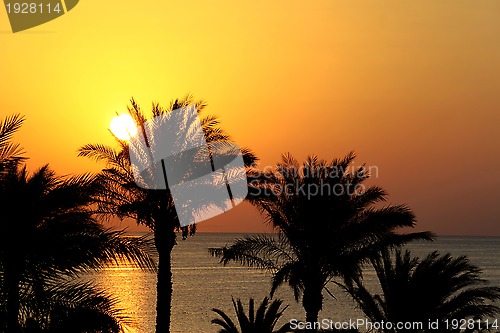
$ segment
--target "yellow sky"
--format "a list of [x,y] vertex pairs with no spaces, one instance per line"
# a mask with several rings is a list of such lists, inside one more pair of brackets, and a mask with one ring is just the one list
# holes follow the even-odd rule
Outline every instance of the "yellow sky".
[[[153,100],[165,104],[173,98],[190,93],[209,102],[208,112],[220,116],[224,128],[243,146],[249,146],[262,158],[261,166],[277,162],[281,153],[289,151],[302,160],[309,152],[329,159],[356,150],[359,162],[378,166],[380,176],[374,181],[388,190],[392,202],[409,204],[417,213],[419,228],[446,234],[500,234],[499,194],[500,144],[500,2],[496,0],[476,1],[449,0],[395,1],[348,0],[292,1],[111,1],[82,0],[71,12],[53,21],[28,31],[12,35],[5,10],[0,9],[0,116],[16,113],[26,114],[27,122],[17,137],[29,153],[31,168],[49,162],[60,173],[98,171],[97,164],[76,157],[77,148],[89,142],[112,142],[107,130],[116,111],[123,112],[132,95],[147,110]],[[226,215],[199,225],[202,230],[264,230],[253,209],[243,206]]]

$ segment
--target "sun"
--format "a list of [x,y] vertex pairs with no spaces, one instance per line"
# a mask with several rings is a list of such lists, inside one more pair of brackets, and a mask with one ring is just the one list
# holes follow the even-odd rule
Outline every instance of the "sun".
[[122,114],[117,116],[111,121],[110,128],[111,132],[120,140],[129,140],[137,134],[137,126],[132,117],[128,114]]

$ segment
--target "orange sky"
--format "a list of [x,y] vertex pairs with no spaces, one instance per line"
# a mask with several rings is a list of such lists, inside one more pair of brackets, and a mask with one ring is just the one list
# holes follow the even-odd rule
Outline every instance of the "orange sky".
[[[132,95],[147,110],[153,100],[165,104],[173,98],[190,93],[209,102],[208,112],[220,116],[223,126],[241,146],[250,146],[261,158],[261,167],[275,163],[283,152],[291,152],[301,160],[310,152],[329,159],[356,150],[359,162],[377,166],[380,176],[374,181],[389,191],[391,202],[408,204],[416,212],[421,230],[431,230],[441,234],[500,235],[499,191],[500,171],[500,2],[496,0],[472,1],[455,0],[387,1],[352,0],[290,1],[110,1],[83,0],[69,13],[51,22],[25,32],[12,35],[5,10],[0,8],[0,117],[15,113],[25,114],[28,120],[16,138],[27,150],[32,168],[49,162],[60,174],[98,170],[98,164],[76,157],[77,148],[89,142],[112,143],[107,127],[116,111],[123,112]],[[252,207],[242,206],[227,214],[200,224],[200,230],[249,231],[266,230]]]

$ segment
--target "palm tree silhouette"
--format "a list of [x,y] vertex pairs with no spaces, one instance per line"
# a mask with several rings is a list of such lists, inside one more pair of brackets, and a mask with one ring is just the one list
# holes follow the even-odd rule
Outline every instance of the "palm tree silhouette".
[[[171,252],[176,243],[176,231],[182,230],[182,238],[185,239],[189,234],[194,235],[196,228],[195,224],[181,228],[170,190],[149,190],[140,187],[136,184],[130,159],[128,142],[116,138],[119,146],[117,150],[111,147],[98,144],[89,144],[79,149],[79,156],[89,157],[98,161],[103,161],[107,164],[107,168],[102,170],[99,176],[104,187],[99,197],[99,211],[108,217],[115,216],[122,218],[133,218],[139,223],[149,228],[154,232],[155,244],[158,255],[158,262],[156,333],[170,333],[172,288]],[[206,143],[231,143],[230,138],[219,126],[219,119],[214,116],[207,116],[200,120]],[[202,112],[206,106],[205,102],[199,101],[195,102],[190,95],[182,99],[173,101],[167,109],[161,107],[157,104],[153,104],[152,113],[153,117],[164,115],[174,110],[194,105],[198,113]],[[144,128],[147,118],[132,98],[131,103],[132,107],[128,109],[129,113],[140,127]],[[244,162],[248,166],[253,165],[258,158],[248,149],[242,149]]]
[[[381,330],[382,333],[417,332],[477,332],[486,331],[486,327],[479,327],[479,322],[474,322],[474,328],[470,327],[466,330],[452,329],[451,320],[456,319],[461,320],[494,318],[500,310],[493,302],[500,299],[500,288],[488,286],[486,281],[480,277],[481,270],[470,263],[467,257],[463,256],[454,258],[449,254],[440,255],[436,250],[423,259],[412,257],[410,251],[402,252],[399,248],[394,251],[384,250],[371,260],[379,281],[382,292],[381,294],[370,292],[363,283],[362,278],[354,277],[348,281],[346,290],[354,297],[363,312],[373,321],[417,323],[423,323],[423,328]],[[429,321],[433,322],[438,321],[440,329],[431,329],[427,327]],[[446,327],[445,320],[449,320],[449,328]]]
[[[95,270],[124,261],[128,262],[137,266],[152,269],[156,266],[149,254],[150,242],[143,238],[124,238],[123,232],[104,229],[92,216],[92,212],[88,207],[92,202],[92,195],[97,191],[99,186],[94,177],[87,175],[68,177],[58,177],[46,165],[30,175],[24,166],[12,166],[0,175],[0,202],[2,214],[0,218],[0,274],[5,323],[7,332],[18,333],[29,324],[35,322],[42,327],[56,323],[56,319],[64,314],[62,304],[66,304],[66,312],[87,310],[88,315],[101,316],[102,320],[93,322],[97,328],[106,321],[118,323],[113,311],[113,300],[90,286],[86,288],[77,283],[71,283],[71,279],[78,277],[81,273]],[[65,316],[58,321],[63,322],[70,317]],[[59,312],[54,308],[59,303]],[[65,294],[67,303],[62,302]],[[88,294],[82,292],[88,288]],[[93,301],[95,306],[91,307]]]
[[79,313],[79,317],[89,319],[84,326],[70,325],[73,332],[88,331],[118,332],[126,320],[115,307],[117,300],[90,284],[70,281],[79,274],[124,260],[144,268],[154,268],[154,263],[148,252],[150,245],[148,240],[124,238],[121,231],[105,230],[95,221],[87,207],[92,202],[90,193],[96,191],[96,182],[89,176],[59,178],[45,166],[30,176],[21,164],[25,158],[19,145],[11,142],[12,136],[22,125],[25,117],[13,115],[0,122],[0,208],[2,212],[0,219],[1,236],[0,243],[0,331],[18,332],[22,329],[26,332],[56,332],[56,327],[68,322],[72,315]]
[[248,200],[260,210],[269,223],[273,225],[278,232],[278,237],[264,236],[252,236],[237,240],[232,245],[217,249],[210,249],[210,253],[221,258],[221,262],[226,264],[230,261],[236,261],[242,264],[270,270],[273,274],[271,290],[271,296],[286,281],[293,291],[297,302],[301,301],[306,313],[306,321],[313,323],[318,322],[318,315],[323,303],[323,289],[331,294],[326,285],[336,277],[361,275],[361,265],[375,250],[404,243],[414,239],[432,239],[431,233],[398,234],[396,230],[403,227],[414,227],[415,217],[409,208],[403,205],[391,205],[376,209],[372,205],[386,200],[386,194],[381,188],[373,186],[365,188],[363,182],[370,176],[366,167],[348,168],[355,158],[352,152],[342,159],[336,159],[329,163],[311,155],[301,166],[291,155],[283,155],[283,161],[272,170],[261,171],[255,170],[251,173]]
[[286,308],[280,309],[282,302],[281,300],[274,300],[269,305],[269,299],[265,297],[256,312],[255,310],[254,299],[251,298],[249,302],[249,315],[246,314],[240,299],[236,300],[232,300],[234,309],[239,323],[240,331],[238,328],[228,315],[221,310],[217,309],[211,309],[221,317],[219,318],[214,318],[211,322],[221,327],[218,333],[279,333],[292,332],[289,327],[288,323],[281,326],[278,330],[274,329]]

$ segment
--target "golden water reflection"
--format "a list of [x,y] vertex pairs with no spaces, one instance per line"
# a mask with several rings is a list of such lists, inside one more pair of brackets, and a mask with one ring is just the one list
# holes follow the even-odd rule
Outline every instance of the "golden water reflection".
[[133,324],[127,327],[127,333],[141,333],[154,332],[154,320],[149,319],[155,318],[156,290],[156,278],[155,273],[150,272],[146,272],[137,268],[120,266],[116,268],[108,268],[96,274],[94,280],[99,285],[119,300],[118,307],[123,310],[123,313],[133,321]]

